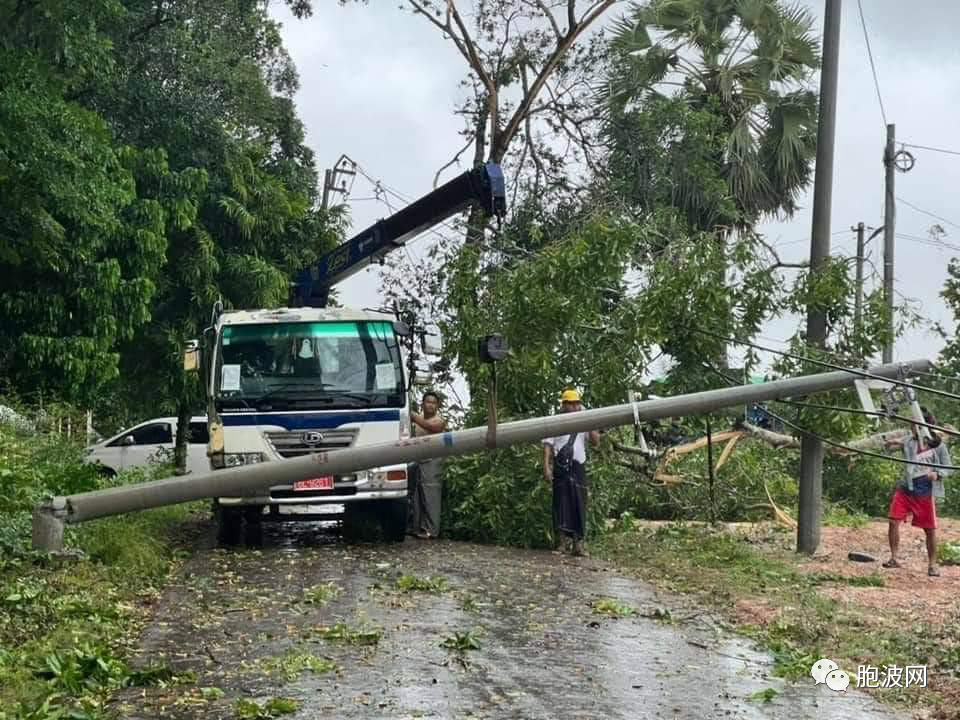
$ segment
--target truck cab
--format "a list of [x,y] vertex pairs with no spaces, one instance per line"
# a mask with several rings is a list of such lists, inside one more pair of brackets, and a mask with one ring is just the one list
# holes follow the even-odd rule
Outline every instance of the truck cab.
[[[210,429],[209,459],[213,470],[263,462],[273,462],[350,447],[395,441],[411,435],[401,343],[393,321],[382,314],[351,309],[299,307],[222,313],[214,323],[207,375]],[[402,541],[406,531],[407,469],[405,464],[333,476],[320,476],[289,485],[277,485],[253,495],[215,498],[215,508],[222,542],[235,541],[243,521],[254,528],[264,519],[328,518],[334,513],[343,512],[345,523],[360,515],[377,517],[387,540]]]

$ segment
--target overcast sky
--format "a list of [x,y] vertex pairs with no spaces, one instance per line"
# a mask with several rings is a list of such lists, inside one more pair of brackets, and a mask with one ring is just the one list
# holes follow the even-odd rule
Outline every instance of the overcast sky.
[[[429,23],[398,9],[395,0],[371,0],[369,4],[341,6],[332,0],[315,0],[313,17],[302,22],[291,17],[279,2],[272,10],[283,23],[283,39],[301,74],[301,87],[296,102],[319,168],[331,167],[341,154],[347,154],[372,176],[411,198],[429,191],[435,173],[461,146],[461,120],[452,112],[461,94],[458,84],[466,72],[462,59]],[[896,123],[898,141],[960,151],[956,130],[960,116],[960,49],[955,38],[960,22],[960,4],[949,0],[862,0],[888,122]],[[855,0],[845,0],[843,9],[832,223],[832,252],[852,256],[856,246],[850,228],[860,220],[873,227],[883,224],[883,152],[885,133]],[[960,211],[955,200],[960,178],[960,156],[909,148],[917,158],[913,171],[896,176],[897,196],[950,222],[943,222],[899,202],[897,216],[896,293],[914,300],[926,319],[954,325],[940,296],[949,259],[960,252],[919,242],[937,222],[948,232],[942,241],[960,247]],[[787,260],[798,261],[809,255],[812,197],[810,192],[798,213],[790,221],[766,223],[761,229]],[[358,176],[349,202],[355,231],[390,213],[384,203],[373,199],[372,184]],[[340,285],[342,302],[351,305],[379,305],[379,271],[371,268]],[[924,327],[911,331],[896,344],[895,360],[936,355],[943,343]],[[876,237],[868,248],[868,290],[882,279],[882,236]],[[796,327],[796,317],[772,322],[762,333],[768,342],[786,339]],[[412,254],[421,255],[435,238],[428,234],[411,243]],[[806,2],[821,23],[823,2]]]

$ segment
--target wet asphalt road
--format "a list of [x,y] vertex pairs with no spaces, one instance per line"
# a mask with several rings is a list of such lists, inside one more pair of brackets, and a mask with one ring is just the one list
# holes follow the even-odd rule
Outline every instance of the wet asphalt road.
[[[294,698],[300,705],[293,718],[774,718],[875,719],[900,717],[857,691],[835,692],[811,680],[791,685],[771,676],[771,659],[718,627],[709,616],[675,598],[660,597],[648,586],[590,558],[571,559],[550,553],[442,541],[350,546],[315,528],[303,527],[297,532],[270,532],[262,549],[202,549],[188,561],[177,581],[167,589],[141,639],[139,663],[161,662],[196,673],[197,684],[124,691],[116,707],[124,718],[233,718],[235,699]],[[277,668],[278,658],[309,654],[336,668],[320,673],[290,669],[285,678]],[[326,604],[305,601],[316,586],[340,592]],[[598,604],[633,614],[615,618],[596,611]],[[435,584],[432,591],[405,589],[414,579]],[[770,702],[747,698],[770,687],[777,692]],[[459,633],[461,651],[440,646],[446,638],[453,642]],[[335,637],[322,636],[332,626]]]

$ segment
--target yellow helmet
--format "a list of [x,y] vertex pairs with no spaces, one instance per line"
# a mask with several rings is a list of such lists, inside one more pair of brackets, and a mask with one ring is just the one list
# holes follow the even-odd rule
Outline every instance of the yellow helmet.
[[563,392],[561,396],[561,402],[581,402],[581,397],[578,391],[574,389],[568,389]]

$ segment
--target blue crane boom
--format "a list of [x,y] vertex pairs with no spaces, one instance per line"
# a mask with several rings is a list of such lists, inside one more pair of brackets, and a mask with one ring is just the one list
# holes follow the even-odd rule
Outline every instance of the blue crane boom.
[[486,214],[502,217],[506,210],[506,197],[504,177],[499,164],[487,163],[464,173],[388,217],[377,222],[323,256],[314,264],[300,272],[292,288],[291,306],[325,307],[329,291],[335,284],[349,277],[374,262],[380,261],[389,253],[401,247],[410,239],[474,204],[480,205]]

